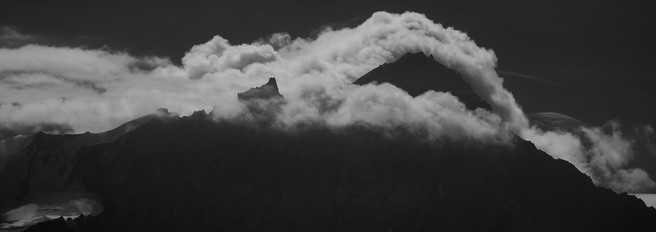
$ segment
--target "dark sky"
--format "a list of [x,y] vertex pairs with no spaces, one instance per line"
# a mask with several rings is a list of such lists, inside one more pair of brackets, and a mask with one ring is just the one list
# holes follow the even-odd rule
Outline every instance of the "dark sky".
[[151,55],[168,56],[176,63],[192,45],[207,41],[214,35],[222,35],[234,44],[250,42],[277,32],[288,32],[293,36],[309,37],[325,24],[337,27],[357,25],[376,11],[383,10],[393,12],[414,11],[425,14],[436,22],[467,32],[480,46],[493,49],[499,58],[498,70],[528,75],[550,80],[562,85],[545,84],[529,86],[522,84],[521,77],[506,75],[506,85],[527,112],[554,111],[571,115],[598,125],[613,118],[632,123],[656,123],[656,112],[652,106],[656,96],[656,85],[654,59],[656,37],[653,32],[653,8],[648,5],[621,1],[565,1],[512,0],[508,1],[435,1],[383,3],[376,1],[367,3],[351,1],[345,2],[330,1],[295,4],[278,1],[234,4],[223,1],[192,3],[135,2],[131,3],[91,3],[87,1],[50,1],[46,4],[27,1],[0,2],[0,25],[10,26],[23,33],[46,36],[52,44],[98,47],[104,45],[138,55]]

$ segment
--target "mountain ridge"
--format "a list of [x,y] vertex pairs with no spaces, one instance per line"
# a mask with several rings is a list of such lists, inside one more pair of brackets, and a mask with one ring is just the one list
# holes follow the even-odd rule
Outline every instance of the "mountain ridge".
[[[538,150],[530,143],[517,139],[514,147],[500,146],[474,147],[455,142],[431,143],[420,139],[411,131],[401,132],[390,137],[364,126],[353,126],[336,130],[320,126],[293,133],[272,129],[256,129],[243,124],[216,121],[201,112],[190,116],[165,121],[153,120],[111,142],[82,147],[77,153],[77,162],[70,168],[69,183],[83,183],[86,190],[99,196],[106,210],[101,214],[90,218],[86,226],[97,229],[109,224],[108,231],[206,229],[290,231],[295,230],[386,229],[460,231],[464,230],[491,231],[561,230],[595,228],[605,231],[625,229],[639,231],[656,217],[656,209],[648,208],[637,198],[595,187],[591,180],[566,161],[554,159]],[[147,220],[159,221],[153,225]]]

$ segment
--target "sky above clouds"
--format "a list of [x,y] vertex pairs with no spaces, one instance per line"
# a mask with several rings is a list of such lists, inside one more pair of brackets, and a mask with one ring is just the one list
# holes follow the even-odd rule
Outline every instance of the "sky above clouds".
[[[445,8],[456,10],[439,15],[440,11],[428,9],[429,13],[344,13],[337,18],[320,14],[314,20],[322,20],[311,27],[293,24],[263,29],[251,25],[272,23],[287,17],[302,17],[308,12],[287,16],[258,8],[237,10],[252,10],[254,18],[242,19],[240,28],[230,28],[231,21],[214,21],[219,29],[200,29],[213,33],[199,40],[201,33],[185,33],[188,28],[181,27],[174,37],[188,42],[186,49],[173,55],[179,44],[168,48],[165,43],[172,41],[155,26],[152,30],[142,24],[171,26],[172,19],[157,14],[175,15],[176,11],[156,13],[144,22],[136,22],[124,35],[138,37],[142,33],[162,36],[164,40],[138,38],[129,41],[107,27],[107,35],[99,36],[91,30],[84,31],[84,23],[104,23],[79,21],[66,14],[57,20],[70,26],[61,32],[42,30],[49,22],[31,23],[4,18],[0,34],[0,126],[8,129],[43,124],[60,124],[70,126],[76,133],[105,131],[162,107],[186,116],[197,110],[213,111],[218,119],[231,119],[243,113],[244,107],[236,98],[237,93],[262,84],[272,75],[277,78],[280,91],[287,100],[276,117],[281,128],[293,128],[297,123],[310,122],[334,126],[344,126],[363,122],[380,128],[404,126],[426,130],[431,138],[446,137],[490,143],[509,143],[512,134],[522,137],[554,157],[569,161],[599,184],[621,192],[656,192],[656,184],[650,174],[634,161],[638,155],[656,156],[653,149],[652,107],[637,111],[643,116],[617,110],[627,106],[616,101],[628,100],[634,108],[644,107],[653,96],[646,88],[654,82],[642,54],[634,53],[636,44],[616,45],[623,40],[614,37],[606,38],[609,27],[616,31],[618,25],[599,10],[609,10],[615,4],[603,2],[595,5],[544,5],[537,15],[506,9],[509,5],[499,4],[504,17],[493,17],[493,13],[482,9],[445,4]],[[390,84],[355,86],[351,82],[381,64],[392,62],[406,53],[419,53],[433,56],[438,64],[456,70],[480,97],[492,106],[492,110],[470,109],[448,92],[429,92],[413,98],[404,91]],[[532,126],[526,113],[553,111],[577,117],[592,124],[573,128],[544,129]],[[555,90],[539,97],[517,84],[530,79],[543,80]],[[486,26],[494,23],[504,23],[513,29],[522,29],[520,35],[501,30],[491,34]],[[478,13],[477,19],[460,20],[454,12]],[[527,25],[509,20],[508,14],[520,19],[529,17],[535,25]],[[635,24],[626,24],[622,33],[633,38]],[[631,80],[611,88],[598,82],[618,83],[618,76]],[[574,13],[585,8],[594,12],[584,18]],[[635,11],[628,20],[640,21],[644,15]],[[137,10],[110,25],[136,17]],[[517,2],[520,8],[533,9],[540,6]],[[235,30],[253,29],[232,39]],[[582,35],[576,27],[594,25]],[[548,29],[563,27],[550,31],[534,31],[541,25]],[[590,94],[605,101],[591,103]],[[551,20],[549,10],[562,17]],[[615,10],[639,9],[630,5]],[[584,110],[596,112],[585,118]],[[552,20],[551,28],[541,21]],[[91,14],[76,11],[74,6],[70,13]],[[638,42],[649,38],[634,36]],[[114,43],[118,48],[101,46]],[[556,88],[548,82],[566,86]],[[109,4],[108,9],[123,9]],[[556,76],[564,70],[573,72]],[[605,111],[599,109],[598,104],[606,106]],[[577,87],[581,95],[572,94]],[[313,32],[298,36],[304,30]],[[458,25],[468,29],[466,34]]]

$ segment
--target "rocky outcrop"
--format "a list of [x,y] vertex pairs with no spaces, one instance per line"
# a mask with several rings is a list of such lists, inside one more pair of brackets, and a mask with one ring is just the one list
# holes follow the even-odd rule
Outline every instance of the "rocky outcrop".
[[[44,200],[63,192],[76,192],[87,193],[82,183],[70,181],[70,171],[76,164],[78,150],[83,147],[110,142],[128,133],[153,120],[165,121],[178,116],[160,108],[153,114],[138,118],[111,130],[101,133],[91,133],[64,135],[52,135],[41,132],[32,135],[7,138],[0,141],[0,152],[8,152],[2,154],[0,167],[0,213],[4,214],[11,210],[30,204],[40,205]],[[59,202],[48,200],[47,205],[68,205],[70,199],[66,199]],[[93,200],[93,196],[80,199],[88,199]]]
[[279,92],[275,77],[271,77],[266,84],[259,87],[253,88],[250,89],[237,95],[238,99],[246,101],[250,100],[259,99],[265,99],[284,98]]

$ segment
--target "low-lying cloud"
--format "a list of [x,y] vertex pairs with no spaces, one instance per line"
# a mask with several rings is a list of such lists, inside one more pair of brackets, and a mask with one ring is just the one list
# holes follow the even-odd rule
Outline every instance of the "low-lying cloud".
[[76,199],[72,199],[67,201],[44,204],[30,203],[8,211],[3,213],[2,218],[3,223],[0,224],[0,229],[6,229],[26,227],[42,222],[62,217],[65,219],[74,219],[80,216],[96,215],[102,212],[102,205],[90,198],[80,198]]
[[0,25],[0,48],[8,47],[13,48],[19,47],[30,43],[34,43],[39,41],[38,37],[31,35],[27,35],[19,32],[14,28],[4,25]]
[[[280,91],[286,98],[274,120],[277,127],[290,128],[303,123],[315,123],[333,126],[360,124],[393,129],[399,126],[425,130],[431,139],[447,137],[458,140],[470,140],[487,143],[508,143],[515,133],[536,144],[538,148],[557,158],[568,160],[599,183],[620,191],[635,191],[653,188],[653,182],[642,169],[626,169],[626,160],[631,159],[632,149],[620,133],[603,133],[594,128],[581,128],[579,134],[568,131],[545,131],[529,126],[529,121],[495,70],[497,59],[493,51],[478,46],[463,32],[437,24],[421,14],[411,13],[395,14],[377,12],[358,27],[335,30],[326,28],[313,39],[293,38],[285,33],[277,33],[253,43],[233,45],[225,38],[217,36],[205,43],[193,46],[183,57],[181,66],[174,65],[167,58],[151,57],[137,57],[121,52],[70,47],[54,47],[33,44],[14,48],[0,48],[0,125],[53,124],[69,125],[77,132],[98,132],[110,129],[162,107],[186,116],[197,110],[211,111],[218,120],[229,120],[245,113],[248,108],[236,98],[238,93],[263,84],[270,77],[276,77]],[[492,110],[469,109],[456,97],[447,92],[429,91],[414,98],[391,84],[357,86],[352,84],[356,79],[383,63],[393,62],[408,53],[422,53],[433,58],[439,63],[458,72],[479,96],[491,106]],[[581,137],[587,138],[592,145],[582,143]]]

